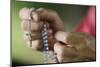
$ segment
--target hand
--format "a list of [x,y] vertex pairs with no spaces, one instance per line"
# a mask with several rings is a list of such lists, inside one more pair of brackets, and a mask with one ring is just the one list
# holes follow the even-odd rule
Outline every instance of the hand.
[[[59,31],[64,31],[64,25],[62,21],[58,15],[57,12],[50,10],[42,8],[36,9],[35,11],[32,7],[31,9],[27,8],[23,8],[21,9],[19,14],[22,21],[21,24],[22,29],[24,33],[24,37],[26,41],[30,48],[38,50],[42,50],[43,48],[42,40],[41,33],[41,23],[39,22],[43,21],[47,22],[48,29],[49,41],[49,49],[52,50],[53,50],[54,43],[56,42],[55,38],[54,37],[55,33]],[[32,45],[31,47],[30,40],[31,39],[30,36],[28,35],[30,32],[30,24],[29,24],[31,21],[31,31],[33,36],[32,37]]]
[[59,62],[65,62],[63,61],[67,62],[80,61],[91,61],[96,60],[96,51],[95,47],[96,49],[95,38],[91,36],[84,33],[74,32],[64,32],[60,31],[56,33],[55,36],[55,37],[58,42],[57,41],[54,45],[54,50],[57,54],[57,59],[58,57]]
[[[49,39],[49,48],[50,50],[54,50],[57,54],[57,59],[58,57],[59,62],[64,62],[64,59],[67,58],[67,62],[72,61],[74,61],[73,58],[77,59],[79,59],[75,61],[79,61],[78,60],[90,57],[91,58],[94,60],[95,58],[95,41],[93,37],[92,39],[92,37],[82,33],[68,32],[64,32],[64,25],[62,21],[56,12],[54,11],[41,8],[34,10],[33,13],[31,13],[33,9],[25,8],[23,8],[20,12],[20,17],[22,21],[21,24],[23,26],[21,26],[24,33],[24,37],[26,41],[30,48],[41,51],[42,50],[43,50],[42,38],[41,35],[41,23],[39,22],[43,21],[47,22],[48,29]],[[30,30],[30,26],[29,22],[33,22],[31,24],[32,40],[32,46],[30,43],[31,37],[28,35]]]

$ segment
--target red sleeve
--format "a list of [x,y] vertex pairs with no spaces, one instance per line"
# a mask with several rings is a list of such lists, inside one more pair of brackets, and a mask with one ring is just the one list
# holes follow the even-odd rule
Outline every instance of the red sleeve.
[[78,32],[84,32],[91,35],[95,37],[96,35],[96,7],[94,6],[91,7],[90,6],[87,14],[80,23],[78,27],[77,27],[75,31]]

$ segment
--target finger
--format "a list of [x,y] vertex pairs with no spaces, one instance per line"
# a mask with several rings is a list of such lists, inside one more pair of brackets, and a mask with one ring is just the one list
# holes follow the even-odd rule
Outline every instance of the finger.
[[78,54],[76,49],[74,48],[66,47],[66,45],[64,45],[61,43],[58,42],[54,44],[54,50],[57,55],[57,57],[59,61],[60,63],[61,61],[61,63],[65,61],[66,58],[72,58],[77,56]]
[[[68,32],[58,31],[55,35],[56,40],[62,43],[68,47],[74,47],[72,43],[70,43],[73,42],[73,39],[70,39],[74,37],[71,36],[70,38],[70,34],[72,33]],[[69,41],[70,41],[70,42],[69,42]]]
[[63,54],[64,50],[63,48],[65,48],[59,44],[61,43],[55,43],[54,46],[54,51],[57,55],[58,60],[61,64],[64,60],[64,52]]
[[[92,49],[93,51],[95,51],[95,41],[94,38],[84,33],[78,33],[78,32],[62,32],[62,31],[60,31],[55,34],[55,37],[57,41],[60,41],[66,44],[67,46],[74,47],[77,48],[78,50],[83,49],[88,47],[89,49]],[[67,45],[68,44],[68,45]]]
[[50,10],[42,8],[40,8],[36,10],[40,17],[40,21],[41,20],[49,22],[50,26],[54,31],[54,32],[59,31],[64,31],[64,26],[63,22],[58,15],[57,12]]
[[[43,41],[40,39],[41,40],[38,39],[36,40],[32,40],[32,43],[30,40],[26,40],[27,45],[28,47],[33,49],[34,50],[43,51],[43,47],[44,49],[43,45]],[[48,41],[49,45],[48,48],[49,46],[49,50],[53,50],[54,45],[55,41],[51,38],[48,39],[49,43]]]
[[78,49],[83,49],[84,47],[85,45],[86,47],[86,41],[84,37],[86,37],[81,34],[73,32],[68,32],[58,31],[55,35],[56,40],[62,42],[63,44],[64,42],[66,46],[69,47],[74,47]]
[[[29,24],[30,22],[29,21],[24,21],[21,23],[21,28],[22,28],[22,30],[24,32],[24,34],[28,36],[28,35],[31,32],[33,38],[35,38],[35,35],[36,37],[40,37],[41,36],[41,31],[42,29],[41,28],[42,27],[40,23],[31,23],[31,26],[30,26],[30,24]],[[49,29],[49,25],[47,24],[47,28],[48,28],[47,32],[48,32],[48,36],[51,36],[52,35],[53,36],[53,32],[52,29]],[[30,28],[30,27],[32,27]]]
[[34,32],[30,34],[30,32],[24,31],[24,39],[27,40],[37,40],[42,39],[41,33],[39,32]]
[[55,35],[56,40],[59,41],[64,42],[62,43],[68,44],[67,39],[69,33],[68,32],[58,31]]
[[21,24],[21,26],[22,30],[34,32],[34,31],[37,32],[35,31],[40,32],[41,30],[41,23],[37,23],[33,21],[25,20],[23,20]]
[[43,45],[41,40],[34,40],[34,42],[33,40],[31,44],[30,41],[26,41],[28,47],[32,49],[33,50],[39,50],[39,51],[43,50]]
[[57,13],[53,11],[48,9],[40,8],[35,11],[39,14],[41,20],[52,21],[54,21],[54,19],[51,19],[55,17],[53,16]]
[[[37,40],[41,40],[40,46],[41,45],[43,45],[42,37],[41,34],[36,32],[35,34],[35,31],[32,35],[32,37],[29,36],[31,35],[28,35],[24,34],[24,38],[27,43],[27,40],[29,44],[32,39],[33,42]],[[54,44],[56,41],[52,35],[51,34],[48,38],[48,42],[49,46],[48,45],[49,49],[49,50],[53,50]],[[38,41],[37,43],[39,44]],[[42,46],[41,48],[43,49]],[[25,33],[25,32],[24,31],[24,33]],[[26,33],[27,33],[27,32],[26,31]],[[36,35],[36,33],[37,33],[37,34]],[[38,44],[38,46],[39,46],[39,45]]]
[[34,8],[29,8],[31,9],[24,7],[26,8],[22,8],[19,12],[19,15],[22,20],[35,20],[33,21],[37,22],[39,21],[39,17]]

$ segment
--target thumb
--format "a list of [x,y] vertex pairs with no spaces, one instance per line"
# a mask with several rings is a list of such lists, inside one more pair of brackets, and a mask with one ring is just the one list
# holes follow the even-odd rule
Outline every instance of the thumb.
[[56,40],[64,43],[67,44],[66,40],[68,36],[67,34],[70,34],[68,32],[58,31],[59,32],[55,33],[55,36]]

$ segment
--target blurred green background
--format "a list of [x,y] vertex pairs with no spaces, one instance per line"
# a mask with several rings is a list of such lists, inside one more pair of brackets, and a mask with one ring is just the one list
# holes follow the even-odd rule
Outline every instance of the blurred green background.
[[74,29],[80,22],[85,15],[88,8],[88,6],[84,5],[80,6],[82,5],[74,5],[64,4],[46,3],[33,2],[17,1],[12,1],[12,17],[11,15],[12,19],[12,59],[13,65],[20,65],[35,64],[42,64],[43,62],[43,57],[42,53],[37,51],[33,51],[27,47],[27,46],[23,38],[23,34],[21,30],[20,23],[21,21],[19,17],[19,10],[24,7],[33,8],[31,7],[37,8],[41,8],[39,7],[50,9],[57,11],[62,20],[63,20],[66,27],[66,31],[73,31]]

